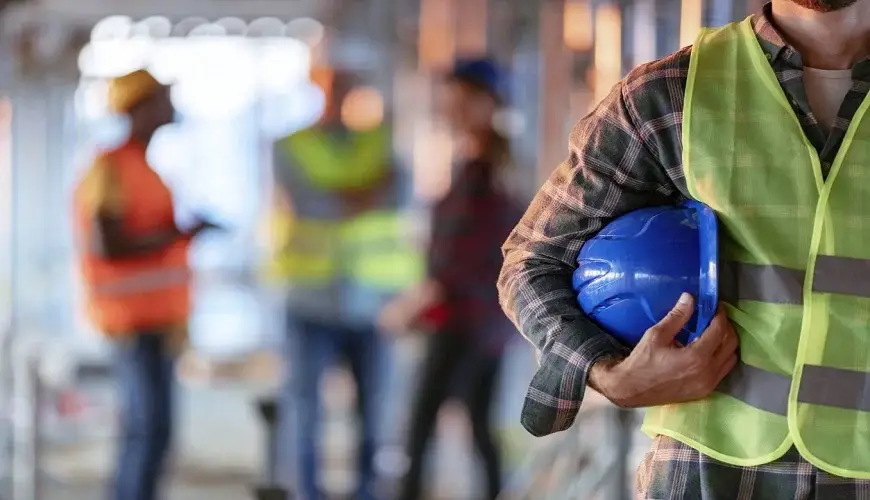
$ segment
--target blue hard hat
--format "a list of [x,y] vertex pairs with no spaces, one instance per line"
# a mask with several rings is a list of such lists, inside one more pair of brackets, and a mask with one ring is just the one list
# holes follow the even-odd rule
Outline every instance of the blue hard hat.
[[505,79],[499,66],[494,60],[487,58],[475,58],[471,59],[458,59],[454,64],[449,76],[453,79],[468,82],[477,86],[501,100],[505,100],[507,91]]
[[584,244],[578,257],[578,267],[573,276],[573,285],[580,306],[593,321],[631,348],[639,342],[645,331],[661,320],[675,305],[683,292],[689,292],[695,299],[695,313],[676,339],[685,346],[702,334],[716,313],[718,305],[718,256],[717,219],[713,210],[695,200],[680,205],[640,209],[626,214],[615,220]]

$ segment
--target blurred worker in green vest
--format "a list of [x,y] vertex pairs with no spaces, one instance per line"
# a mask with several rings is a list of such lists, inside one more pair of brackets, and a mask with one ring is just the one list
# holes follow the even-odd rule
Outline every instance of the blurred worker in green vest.
[[308,500],[322,499],[317,479],[319,434],[322,417],[319,389],[324,371],[339,360],[346,362],[355,378],[360,425],[358,499],[373,499],[375,440],[380,387],[385,360],[385,347],[374,325],[382,307],[397,293],[417,282],[422,274],[421,257],[412,244],[405,215],[399,211],[403,189],[401,172],[393,165],[389,129],[382,124],[383,111],[377,94],[357,85],[353,75],[336,70],[316,78],[326,94],[326,108],[318,124],[275,142],[274,171],[279,202],[271,220],[275,255],[271,277],[287,285],[288,339],[285,356],[289,371],[281,405],[279,431],[282,442],[281,462],[287,469],[287,452],[294,453],[300,466],[299,493]]

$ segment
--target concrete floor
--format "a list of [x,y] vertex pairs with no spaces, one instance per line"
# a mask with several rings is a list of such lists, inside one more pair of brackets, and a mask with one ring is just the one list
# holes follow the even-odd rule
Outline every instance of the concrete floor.
[[[175,459],[168,500],[238,500],[251,497],[249,491],[261,476],[263,440],[257,419],[249,405],[254,396],[252,391],[240,389],[186,389],[183,398],[185,402],[180,435],[181,440]],[[113,444],[109,435],[64,446],[52,446],[46,451],[45,462],[44,500],[95,500],[101,497],[113,456]],[[441,425],[441,436],[431,482],[438,487],[433,489],[433,498],[454,499],[473,498],[476,486],[467,472],[476,466],[466,443],[468,430],[464,428],[463,414],[449,411]],[[339,498],[353,487],[352,455],[353,429],[349,420],[334,414],[325,430],[325,451],[326,461],[323,479],[326,487]]]
[[[268,384],[204,384],[188,383],[181,386],[178,439],[167,500],[235,500],[252,499],[251,488],[261,478],[264,444],[264,435],[252,402],[269,390]],[[52,422],[46,424],[47,439],[42,500],[98,500],[102,498],[113,457],[114,415],[104,411],[90,415],[80,424]],[[470,431],[461,410],[449,406],[443,413],[429,479],[431,498],[441,500],[466,500],[474,498],[481,485],[474,479],[476,463],[470,444]],[[326,406],[324,484],[338,498],[353,488],[352,447],[354,432],[348,404],[352,387],[345,378],[338,376],[330,379],[324,389]],[[496,420],[510,438],[510,454],[516,459],[526,458],[534,440],[517,425],[525,388],[533,370],[522,351],[509,359],[505,367],[501,402]],[[414,356],[406,357],[407,363],[393,379],[397,396],[396,408],[402,407],[402,395],[411,389]],[[92,386],[89,393],[95,400],[112,401],[111,386]],[[630,462],[637,463],[640,455],[636,454]]]

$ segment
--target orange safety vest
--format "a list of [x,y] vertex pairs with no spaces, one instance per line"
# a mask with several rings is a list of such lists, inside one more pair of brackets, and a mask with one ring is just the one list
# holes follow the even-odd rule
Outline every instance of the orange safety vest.
[[102,154],[88,174],[97,175],[96,169],[106,169],[99,173],[112,182],[96,181],[109,191],[95,197],[93,185],[88,185],[88,177],[77,187],[74,198],[76,226],[81,248],[80,267],[85,286],[87,311],[91,321],[107,335],[120,336],[143,331],[165,331],[187,323],[190,311],[190,270],[188,262],[189,240],[181,239],[168,247],[150,254],[120,259],[107,259],[94,255],[89,248],[92,237],[94,217],[107,197],[120,201],[124,229],[131,237],[174,225],[174,212],[171,192],[146,160],[144,147],[134,142],[129,142],[119,148]]

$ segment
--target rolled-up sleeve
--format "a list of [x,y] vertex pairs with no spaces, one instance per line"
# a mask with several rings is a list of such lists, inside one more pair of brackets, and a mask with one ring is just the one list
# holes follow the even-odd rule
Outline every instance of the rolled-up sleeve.
[[581,246],[612,219],[634,209],[674,202],[678,193],[644,138],[627,102],[625,86],[621,82],[593,112],[575,125],[570,136],[568,159],[560,165],[539,191],[525,214],[503,246],[504,262],[498,284],[502,307],[521,332],[538,350],[540,366],[530,385],[522,413],[522,424],[533,435],[540,436],[564,430],[571,426],[581,406],[589,370],[594,363],[606,356],[625,356],[627,349],[591,321],[578,306],[571,284],[571,278]]

